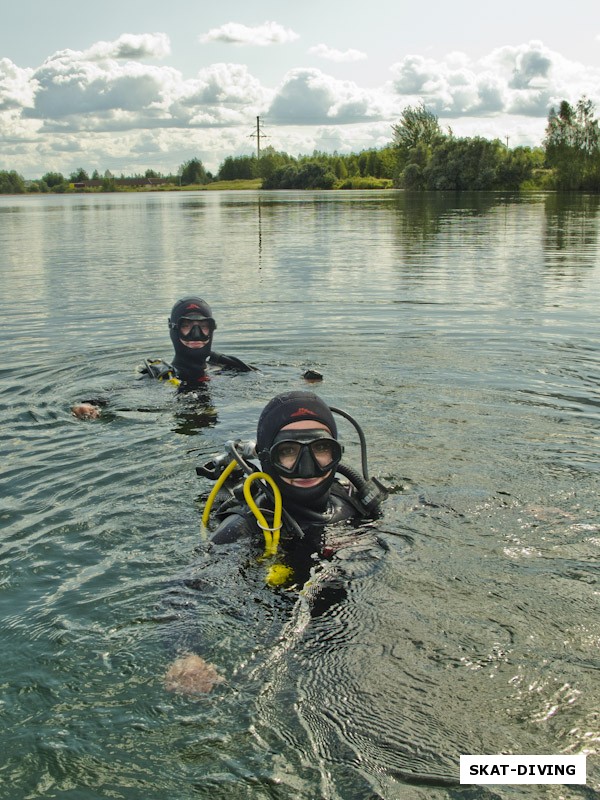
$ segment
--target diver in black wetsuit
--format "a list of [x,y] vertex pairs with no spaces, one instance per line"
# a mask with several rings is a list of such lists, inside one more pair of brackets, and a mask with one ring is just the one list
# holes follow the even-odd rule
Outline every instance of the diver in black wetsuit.
[[[168,320],[170,337],[175,351],[175,356],[172,363],[158,359],[146,361],[140,373],[162,381],[167,381],[176,386],[179,393],[192,391],[210,379],[211,366],[220,369],[230,369],[241,372],[252,372],[255,368],[232,356],[228,356],[215,352],[212,348],[213,335],[217,326],[210,307],[207,302],[198,297],[187,297],[175,302]],[[79,403],[72,407],[72,414],[82,418],[92,418],[100,416],[100,408],[107,403],[99,397]]]
[[[257,456],[264,478],[259,486],[256,466],[242,454],[239,443],[230,443],[230,454],[235,468],[229,478],[222,460],[219,481],[223,485],[217,496],[221,501],[215,513],[221,521],[210,540],[215,546],[240,542],[255,549],[264,545],[268,551],[269,535],[276,543],[271,553],[275,553],[280,542],[284,567],[266,581],[272,585],[303,585],[316,559],[334,554],[341,529],[337,523],[351,522],[354,535],[356,526],[379,517],[379,508],[387,492],[380,482],[368,476],[366,461],[366,446],[361,428],[350,416],[338,409],[332,409],[313,392],[293,391],[274,397],[263,410],[258,421],[256,446],[250,457]],[[343,448],[339,441],[334,412],[346,417],[356,428],[362,440],[363,474],[341,463]],[[217,477],[210,469],[198,467],[197,474]],[[207,521],[211,505],[207,503],[202,522]],[[248,499],[249,483],[254,483],[253,493]],[[280,521],[275,512],[281,500]],[[252,450],[253,442],[244,446]],[[238,481],[247,473],[244,483]],[[342,534],[344,547],[348,542]]]
[[[335,476],[342,457],[343,449],[337,438],[337,425],[331,409],[314,393],[303,391],[295,391],[276,396],[265,407],[258,420],[256,451],[262,470],[271,477],[279,490],[287,517],[295,522],[284,526],[283,538],[290,541],[321,533],[323,526],[349,519],[362,519],[372,515],[357,499],[357,488],[347,483],[343,485]],[[261,531],[251,510],[235,502],[240,492],[233,489],[234,502],[226,501],[216,513],[223,519],[211,540],[217,544],[234,541],[242,535],[255,535]],[[271,513],[274,503],[262,492],[257,499],[257,504]]]
[[214,366],[233,369],[237,371],[247,372],[255,369],[236,358],[218,353],[212,349],[213,334],[217,326],[208,303],[199,297],[187,297],[176,302],[172,309],[168,322],[170,336],[175,352],[172,364],[161,361],[147,362],[144,372],[160,379],[164,380],[168,372],[168,379],[179,381],[180,391],[185,391],[210,379],[208,373],[209,367]]
[[[230,628],[239,612],[226,610],[229,603],[236,603],[235,585],[246,578],[249,592],[256,591],[257,582],[288,591],[276,592],[279,600],[294,604],[301,589],[314,618],[345,599],[350,581],[379,565],[386,548],[368,522],[376,518],[387,490],[375,479],[369,479],[366,464],[366,447],[361,429],[350,416],[338,409],[332,409],[313,392],[293,391],[276,396],[264,407],[258,422],[256,443],[228,442],[228,458],[217,458],[196,470],[201,475],[218,479],[212,493],[220,503],[215,513],[221,520],[199,561],[191,567],[183,583],[185,609],[195,602],[209,602],[212,609],[221,608]],[[166,689],[191,695],[207,692],[223,680],[216,667],[204,659],[215,655],[215,647],[205,640],[200,648],[193,646],[170,665],[165,678]],[[343,416],[354,424],[362,442],[363,475],[341,463],[343,451],[333,411]],[[211,506],[210,496],[202,520],[206,524]],[[247,594],[238,587],[238,593],[245,599]]]

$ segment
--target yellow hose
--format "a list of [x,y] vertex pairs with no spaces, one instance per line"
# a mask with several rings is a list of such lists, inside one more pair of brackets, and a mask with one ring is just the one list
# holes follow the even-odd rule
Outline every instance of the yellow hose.
[[223,485],[231,473],[237,466],[237,462],[233,459],[225,469],[215,484],[208,497],[205,506],[202,517],[202,524],[204,528],[206,528],[212,507],[216,496]]
[[[263,531],[265,539],[265,556],[276,555],[280,537],[282,510],[282,500],[280,491],[273,479],[267,473],[261,472],[254,472],[249,475],[244,482],[243,489],[245,499],[252,512],[255,516],[259,526]],[[251,483],[257,479],[261,479],[269,483],[273,491],[275,503],[272,525],[269,525],[261,511],[256,504],[250,490]]]
[[[263,532],[265,540],[265,549],[264,558],[276,555],[280,538],[282,511],[282,500],[280,490],[272,478],[264,472],[254,472],[247,477],[243,485],[243,491],[247,504],[257,520],[259,526]],[[273,522],[270,526],[252,497],[250,486],[257,478],[266,481],[272,488],[275,502],[273,516]],[[215,484],[207,499],[202,517],[202,532],[206,533],[210,513],[215,499],[219,491],[231,473],[237,466],[237,462],[233,459],[227,466]],[[282,565],[272,565],[271,571],[276,570],[277,574],[269,577],[266,581],[272,585],[279,585],[284,582],[291,572],[289,568]]]

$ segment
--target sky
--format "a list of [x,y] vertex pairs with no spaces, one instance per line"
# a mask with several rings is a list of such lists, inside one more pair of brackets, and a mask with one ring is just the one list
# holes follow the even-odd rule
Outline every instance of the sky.
[[213,174],[226,157],[256,153],[256,119],[260,118],[261,144],[296,155],[320,151],[346,153],[387,146],[404,108],[421,104],[436,114],[443,129],[451,129],[455,135],[499,138],[511,147],[541,145],[549,110],[565,99],[575,104],[583,95],[592,100],[600,117],[600,6],[587,0],[575,0],[558,7],[539,0],[511,0],[490,4],[477,0],[457,0],[447,4],[400,0],[305,0],[299,2],[215,0],[0,0],[0,170],[15,170],[29,180],[57,170],[67,176],[82,166],[89,173],[142,174],[148,169],[174,174],[186,161],[198,157]]

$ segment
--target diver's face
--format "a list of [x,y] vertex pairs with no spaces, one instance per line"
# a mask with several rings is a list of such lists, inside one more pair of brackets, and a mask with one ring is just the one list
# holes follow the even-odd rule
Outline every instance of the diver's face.
[[[331,474],[331,470],[324,475],[310,478],[288,478],[280,476],[281,480],[291,485],[301,488],[311,488],[320,484],[328,478]],[[297,422],[291,423],[281,428],[279,432],[290,430],[323,430],[331,436],[331,431],[324,423],[307,420],[302,420]],[[324,463],[328,463],[331,459],[327,456],[329,460]]]
[[200,349],[206,347],[207,342],[210,337],[211,327],[208,320],[197,320],[185,318],[182,318],[179,323],[178,330],[184,336],[189,336],[194,326],[197,326],[202,334],[207,339],[201,340],[179,338],[180,342],[185,346],[192,349],[196,348]]

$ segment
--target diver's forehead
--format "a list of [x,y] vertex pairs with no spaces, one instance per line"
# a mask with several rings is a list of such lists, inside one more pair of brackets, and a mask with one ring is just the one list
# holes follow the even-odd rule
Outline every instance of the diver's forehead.
[[331,436],[331,432],[327,425],[321,422],[307,419],[309,420],[302,420],[293,422],[284,426],[279,430],[302,430],[313,429],[326,430]]

